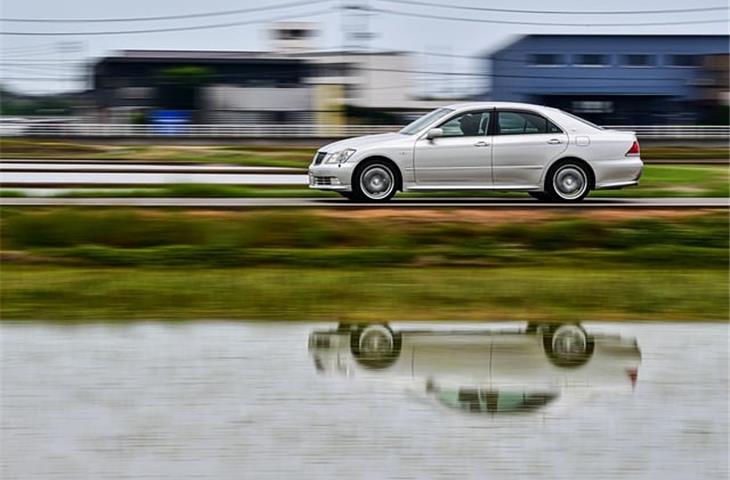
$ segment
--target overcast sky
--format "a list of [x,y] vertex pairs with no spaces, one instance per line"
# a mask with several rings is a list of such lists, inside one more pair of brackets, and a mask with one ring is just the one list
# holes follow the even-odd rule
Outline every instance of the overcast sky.
[[[83,35],[81,32],[153,29],[278,19],[318,21],[323,33],[315,44],[322,49],[335,49],[343,47],[343,15],[337,7],[345,2],[364,4],[379,8],[430,15],[527,22],[597,23],[650,22],[720,19],[720,23],[663,26],[579,27],[495,24],[398,16],[384,13],[370,14],[369,29],[375,36],[369,43],[371,49],[401,50],[461,55],[474,55],[497,48],[517,35],[532,33],[728,34],[727,11],[630,15],[571,15],[500,13],[387,3],[383,0],[311,0],[311,4],[254,13],[173,20],[90,23],[30,23],[2,22],[2,32],[75,32],[70,36],[0,36],[3,82],[17,90],[34,93],[82,88],[82,81],[57,78],[79,78],[83,61],[123,49],[266,50],[265,23],[189,31],[122,35]],[[208,0],[204,2],[184,0],[2,0],[0,14],[1,18],[58,19],[99,19],[180,15],[272,6],[296,0]],[[727,0],[701,0],[694,2],[675,0],[612,0],[608,2],[589,2],[574,0],[525,0],[521,1],[441,0],[440,4],[512,9],[573,11],[580,10],[657,10],[727,6]],[[478,63],[471,59],[418,55],[411,68],[424,70],[477,71]],[[430,78],[433,85],[440,81],[446,88],[457,89],[474,85],[475,79],[468,77],[457,80]],[[319,13],[314,16],[302,16],[311,12]],[[421,0],[438,4],[440,0]]]

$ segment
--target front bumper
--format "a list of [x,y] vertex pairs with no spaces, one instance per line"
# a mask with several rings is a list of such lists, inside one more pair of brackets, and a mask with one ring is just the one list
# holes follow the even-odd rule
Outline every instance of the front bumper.
[[348,162],[343,164],[330,164],[310,165],[309,170],[309,187],[315,189],[323,190],[346,191],[351,191],[351,179],[355,164]]

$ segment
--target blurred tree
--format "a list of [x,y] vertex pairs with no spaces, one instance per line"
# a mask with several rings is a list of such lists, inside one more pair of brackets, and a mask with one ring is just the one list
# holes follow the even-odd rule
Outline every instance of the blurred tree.
[[52,95],[35,96],[18,94],[0,85],[0,115],[11,116],[25,116],[44,115],[46,116],[67,115],[71,114],[71,104],[68,99]]

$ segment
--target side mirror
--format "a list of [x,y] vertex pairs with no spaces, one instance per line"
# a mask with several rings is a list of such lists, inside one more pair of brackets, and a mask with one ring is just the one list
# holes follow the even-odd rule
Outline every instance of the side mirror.
[[443,136],[443,129],[439,128],[432,128],[434,129],[430,129],[427,133],[426,138],[430,140]]

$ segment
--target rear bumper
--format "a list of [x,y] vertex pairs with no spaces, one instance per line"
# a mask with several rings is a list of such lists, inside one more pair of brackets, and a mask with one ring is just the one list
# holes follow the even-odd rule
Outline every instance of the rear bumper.
[[643,161],[638,157],[627,157],[622,159],[593,162],[593,166],[595,175],[595,189],[614,189],[638,185],[641,176],[643,171]]

